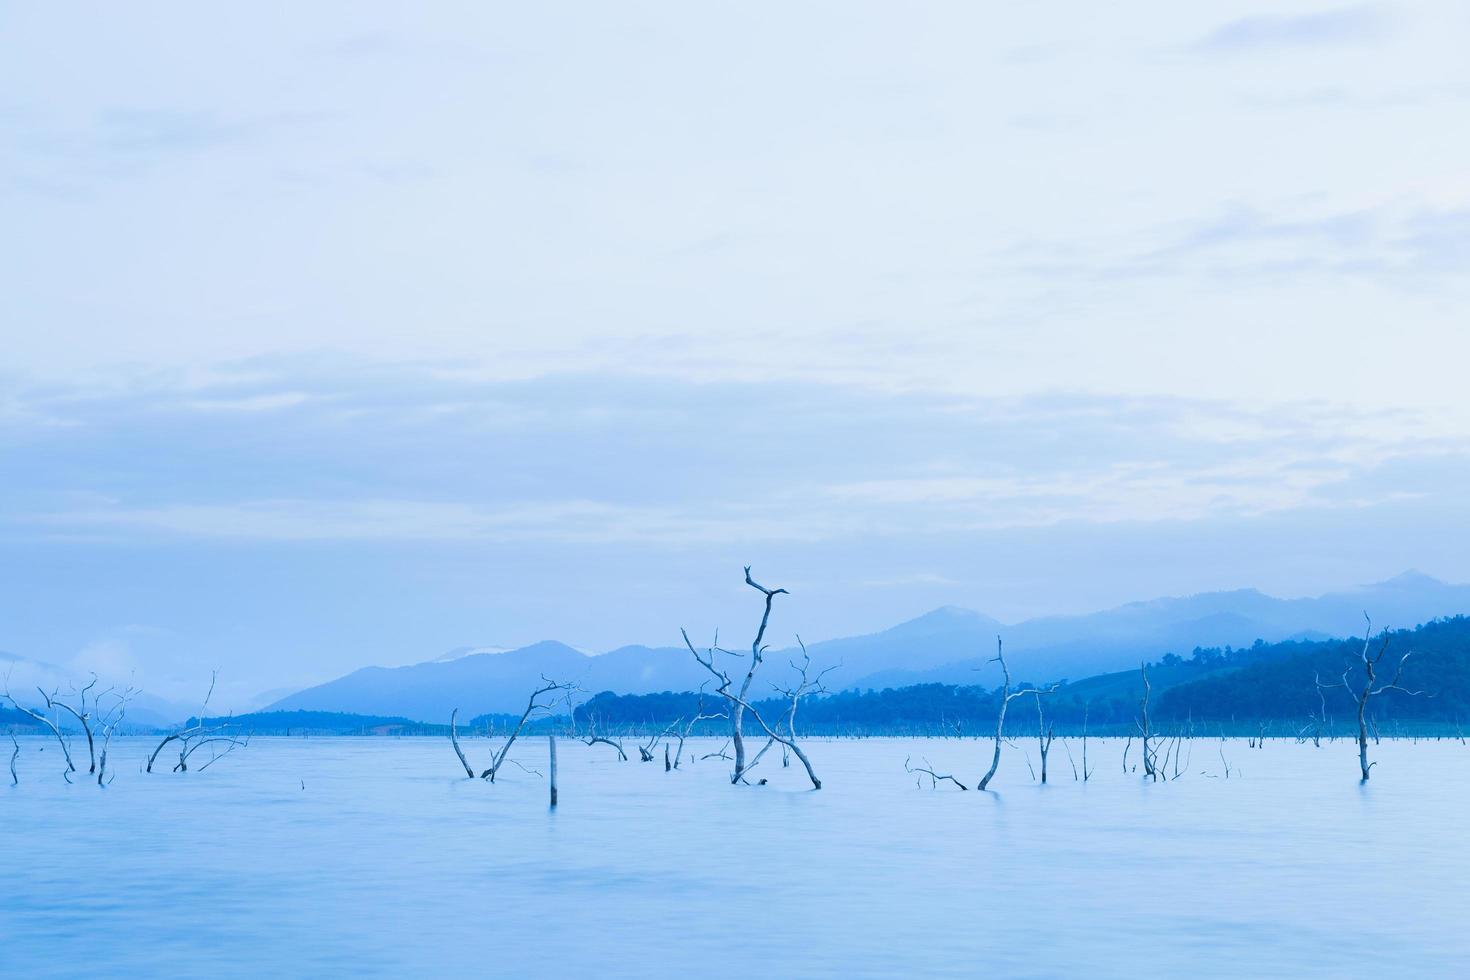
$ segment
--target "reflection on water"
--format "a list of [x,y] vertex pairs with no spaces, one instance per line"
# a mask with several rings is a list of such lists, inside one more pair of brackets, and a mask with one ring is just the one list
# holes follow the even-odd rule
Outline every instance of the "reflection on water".
[[[618,762],[607,746],[559,745],[561,806],[549,812],[543,779],[512,769],[495,785],[466,780],[445,740],[260,739],[204,773],[143,775],[144,741],[113,743],[117,780],[108,788],[62,782],[55,748],[23,739],[19,787],[0,787],[5,895],[0,910],[0,963],[10,975],[73,976],[81,973],[390,974],[466,971],[474,975],[728,976],[1021,975],[1396,975],[1458,972],[1470,951],[1462,920],[1470,860],[1460,827],[1470,796],[1470,749],[1456,741],[1377,746],[1373,783],[1358,786],[1352,745],[1226,744],[1232,777],[1223,780],[1218,740],[1198,740],[1185,777],[1157,786],[1121,771],[1122,742],[1090,743],[1091,782],[1076,782],[1060,741],[1052,753],[1052,785],[1032,783],[1020,741],[1006,752],[993,794],[916,787],[903,762],[911,754],[973,785],[989,754],[975,740],[812,741],[811,754],[826,788],[808,792],[800,769],[761,764],[770,786],[732,789],[717,758],[666,775],[661,763]],[[545,740],[527,740],[518,758],[544,771]],[[488,754],[487,742],[469,741],[472,762]]]

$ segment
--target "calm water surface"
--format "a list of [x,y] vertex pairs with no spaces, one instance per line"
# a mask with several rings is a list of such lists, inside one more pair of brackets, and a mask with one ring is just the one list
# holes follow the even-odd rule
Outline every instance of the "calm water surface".
[[[989,747],[974,740],[811,741],[809,749],[826,788],[808,792],[800,769],[761,764],[770,786],[732,789],[724,762],[711,759],[667,775],[659,763],[618,762],[607,747],[560,742],[561,806],[549,812],[543,779],[512,769],[496,786],[464,779],[446,740],[260,739],[203,773],[142,775],[149,742],[113,744],[117,779],[107,788],[61,781],[56,749],[23,739],[19,787],[1,787],[0,965],[8,975],[422,975],[452,970],[480,976],[1141,976],[1461,975],[1470,959],[1470,856],[1462,826],[1470,799],[1470,749],[1456,741],[1383,744],[1370,786],[1357,784],[1352,745],[1225,744],[1233,777],[1224,780],[1218,740],[1196,740],[1187,776],[1156,785],[1120,771],[1121,742],[1091,743],[1092,781],[1076,783],[1060,742],[1052,753],[1052,785],[1033,783],[1020,742],[1007,750],[993,794],[917,787],[903,764],[912,754],[973,785]],[[545,740],[518,745],[524,764],[544,770]],[[472,761],[487,759],[489,742],[467,742]]]

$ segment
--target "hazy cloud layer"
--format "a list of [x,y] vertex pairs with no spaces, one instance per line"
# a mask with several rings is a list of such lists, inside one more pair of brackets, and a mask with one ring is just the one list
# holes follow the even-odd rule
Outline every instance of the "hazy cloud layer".
[[60,661],[134,663],[186,691],[201,662],[229,664],[241,686],[301,682],[367,661],[416,661],[466,643],[516,644],[554,636],[597,650],[629,641],[668,642],[679,624],[740,621],[739,565],[754,561],[802,594],[798,625],[813,637],[879,627],[947,601],[1008,617],[1087,608],[1154,594],[1256,584],[1290,594],[1346,586],[1416,564],[1451,578],[1470,574],[1444,513],[1464,509],[1455,490],[1470,469],[1466,444],[1423,429],[1414,413],[1366,413],[1310,404],[1258,409],[1197,400],[1066,395],[988,399],[785,383],[680,383],[569,376],[522,383],[464,380],[444,365],[390,369],[318,362],[249,362],[200,378],[119,376],[110,390],[9,383],[0,402],[0,447],[12,476],[0,490],[0,542],[7,554],[7,646]]
[[1312,47],[1380,41],[1388,36],[1394,24],[1390,4],[1370,3],[1299,14],[1249,16],[1231,21],[1211,31],[1194,45],[1204,51],[1241,52],[1275,48]]

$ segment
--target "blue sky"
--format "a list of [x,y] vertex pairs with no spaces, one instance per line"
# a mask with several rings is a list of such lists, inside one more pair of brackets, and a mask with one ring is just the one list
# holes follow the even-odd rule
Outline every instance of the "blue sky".
[[58,6],[0,5],[0,516],[0,649],[78,667],[133,670],[153,690],[185,693],[218,664],[233,696],[325,678],[363,663],[410,663],[461,645],[514,645],[552,636],[591,649],[676,639],[678,625],[744,624],[743,563],[794,589],[788,626],[815,637],[873,629],[947,602],[1010,618],[1245,584],[1293,596],[1421,569],[1451,579],[1470,578],[1464,503],[1470,404],[1463,394],[1470,274],[1469,11],[1454,3],[1061,5],[538,5],[321,3],[304,8],[139,4],[72,17]]

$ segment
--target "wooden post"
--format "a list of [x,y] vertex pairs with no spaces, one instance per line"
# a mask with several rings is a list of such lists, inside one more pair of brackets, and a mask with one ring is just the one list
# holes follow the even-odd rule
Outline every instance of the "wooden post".
[[554,808],[558,803],[557,778],[557,765],[556,742],[554,734],[548,734],[549,746],[549,760],[550,806]]

